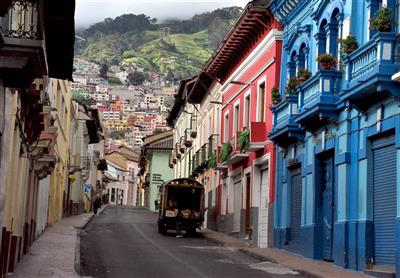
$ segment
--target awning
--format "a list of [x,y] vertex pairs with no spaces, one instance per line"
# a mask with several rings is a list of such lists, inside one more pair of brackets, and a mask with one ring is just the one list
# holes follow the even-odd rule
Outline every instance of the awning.
[[75,25],[74,21],[75,13],[75,0],[45,0],[45,11],[45,19],[44,17],[45,25],[45,34],[48,70],[49,77],[60,79],[73,81],[72,80],[75,34]]
[[210,75],[218,79],[222,83],[226,80],[230,73],[238,66],[239,62],[243,60],[247,54],[255,45],[265,31],[272,26],[273,17],[267,7],[268,0],[257,0],[249,2],[241,16],[224,39],[206,65],[204,70]]

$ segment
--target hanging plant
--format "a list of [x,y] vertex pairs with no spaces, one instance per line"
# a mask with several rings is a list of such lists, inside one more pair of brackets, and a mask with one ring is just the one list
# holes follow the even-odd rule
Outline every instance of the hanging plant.
[[297,78],[300,83],[302,83],[309,79],[311,76],[311,72],[309,70],[305,69],[299,68],[297,72]]
[[281,98],[280,93],[278,89],[279,88],[273,87],[271,90],[271,96],[272,104],[275,105],[281,102]]
[[392,16],[392,11],[390,8],[384,7],[380,9],[379,9],[376,14],[374,18],[370,20],[370,29],[372,30],[376,30],[380,32],[390,32],[392,28],[393,23]]
[[343,53],[349,54],[358,48],[358,44],[354,35],[349,35],[344,39],[338,39],[338,42],[341,43],[341,49]]
[[229,158],[230,153],[231,155],[232,150],[232,146],[230,142],[226,142],[222,145],[221,150],[221,161],[224,162],[228,160]]
[[248,150],[249,149],[250,141],[250,132],[247,128],[240,133],[240,134],[238,138],[238,145],[242,153]]
[[207,168],[209,169],[216,168],[217,164],[217,157],[216,153],[213,153],[209,156],[208,161]]
[[292,95],[297,95],[297,92],[296,88],[299,84],[297,77],[290,77],[285,88],[285,93],[287,96]]

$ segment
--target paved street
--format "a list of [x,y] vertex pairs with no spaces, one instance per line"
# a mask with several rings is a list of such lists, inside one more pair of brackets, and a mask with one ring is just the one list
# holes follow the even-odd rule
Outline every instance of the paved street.
[[267,262],[263,262],[230,248],[218,246],[206,241],[200,236],[193,238],[176,238],[174,232],[167,236],[163,236],[157,233],[156,220],[156,215],[144,209],[124,207],[109,207],[91,222],[82,233],[81,242],[81,270],[83,276],[100,277],[302,277],[297,273],[284,267]]

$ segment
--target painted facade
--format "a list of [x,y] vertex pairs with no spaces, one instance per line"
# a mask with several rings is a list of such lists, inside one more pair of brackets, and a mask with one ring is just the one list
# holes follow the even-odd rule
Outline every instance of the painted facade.
[[[397,19],[395,1],[366,1],[357,3],[339,0],[335,1],[292,1],[290,5],[285,1],[271,1],[268,6],[284,28],[280,93],[283,101],[274,107],[274,126],[270,137],[277,145],[276,201],[275,205],[274,246],[301,254],[306,257],[331,261],[338,266],[360,271],[373,271],[383,267],[400,274],[400,198],[399,194],[400,146],[400,112],[398,98],[399,84],[391,79],[398,69],[395,32],[399,28],[394,26],[390,32],[378,32],[369,28],[371,20],[378,10],[386,6],[392,10],[393,17]],[[285,88],[290,77],[295,77],[299,69],[309,69],[311,77],[301,83],[285,97]],[[329,53],[338,60],[338,64],[329,70],[324,69],[316,61],[317,54]],[[339,38],[345,39],[351,33],[357,40],[358,48],[349,54],[344,54]]]
[[219,121],[220,107],[216,106],[211,103],[212,100],[218,100],[220,96],[219,90],[221,86],[219,82],[214,82],[207,91],[211,94],[205,94],[198,104],[190,103],[187,95],[198,80],[198,76],[188,80],[182,81],[175,96],[175,102],[173,107],[167,120],[170,126],[174,128],[174,148],[170,157],[169,165],[174,169],[174,178],[186,178],[190,177],[196,179],[204,185],[205,189],[205,205],[207,212],[205,216],[204,227],[207,228],[216,229],[217,197],[217,191],[219,183],[219,172],[212,165],[208,165],[211,156],[217,153],[219,130]]
[[143,138],[144,144],[142,148],[141,162],[140,163],[141,169],[140,174],[142,177],[142,187],[145,192],[144,201],[144,205],[152,211],[158,211],[159,193],[159,189],[162,184],[174,178],[173,170],[168,165],[171,152],[173,145],[173,134],[172,130],[166,131]]
[[[190,154],[189,169],[189,176],[196,179],[205,185],[207,214],[206,227],[230,233],[236,233],[241,237],[251,240],[253,244],[264,247],[272,246],[272,232],[275,173],[275,150],[272,142],[268,140],[267,134],[271,131],[272,122],[271,103],[271,89],[279,86],[280,59],[282,36],[279,26],[266,7],[266,1],[252,1],[246,7],[236,23],[198,76],[182,84],[176,96],[176,100],[170,115],[170,125],[175,127],[175,133],[183,137],[175,136],[175,147],[172,157],[172,166],[176,162],[174,168],[178,169],[188,164],[184,158],[186,154]],[[180,133],[186,129],[194,136],[190,139],[192,146],[186,147],[185,137]],[[222,158],[224,145],[228,145],[232,150],[226,158]],[[192,109],[190,115],[196,119],[196,125],[186,120],[189,109]],[[239,138],[242,133],[247,142],[239,148]]]

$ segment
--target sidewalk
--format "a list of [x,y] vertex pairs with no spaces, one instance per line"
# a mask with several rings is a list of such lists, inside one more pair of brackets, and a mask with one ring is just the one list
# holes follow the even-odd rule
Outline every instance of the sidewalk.
[[[63,278],[80,277],[75,270],[75,265],[76,259],[79,259],[79,250],[77,250],[77,243],[79,245],[77,234],[93,217],[93,213],[86,213],[80,215],[68,217],[48,227],[31,246],[29,252],[23,257],[21,262],[17,265],[14,273],[9,275],[13,277],[24,278],[28,277],[32,278],[37,277],[54,277]],[[100,214],[107,206],[103,206],[99,211]]]
[[223,246],[236,248],[240,251],[262,260],[273,262],[299,272],[306,276],[311,277],[347,278],[368,277],[369,276],[354,272],[344,270],[334,266],[328,262],[320,260],[313,260],[305,258],[299,255],[282,250],[273,248],[263,248],[251,247],[249,243],[244,240],[232,237],[223,233],[206,229],[202,230],[202,235],[205,239]]

